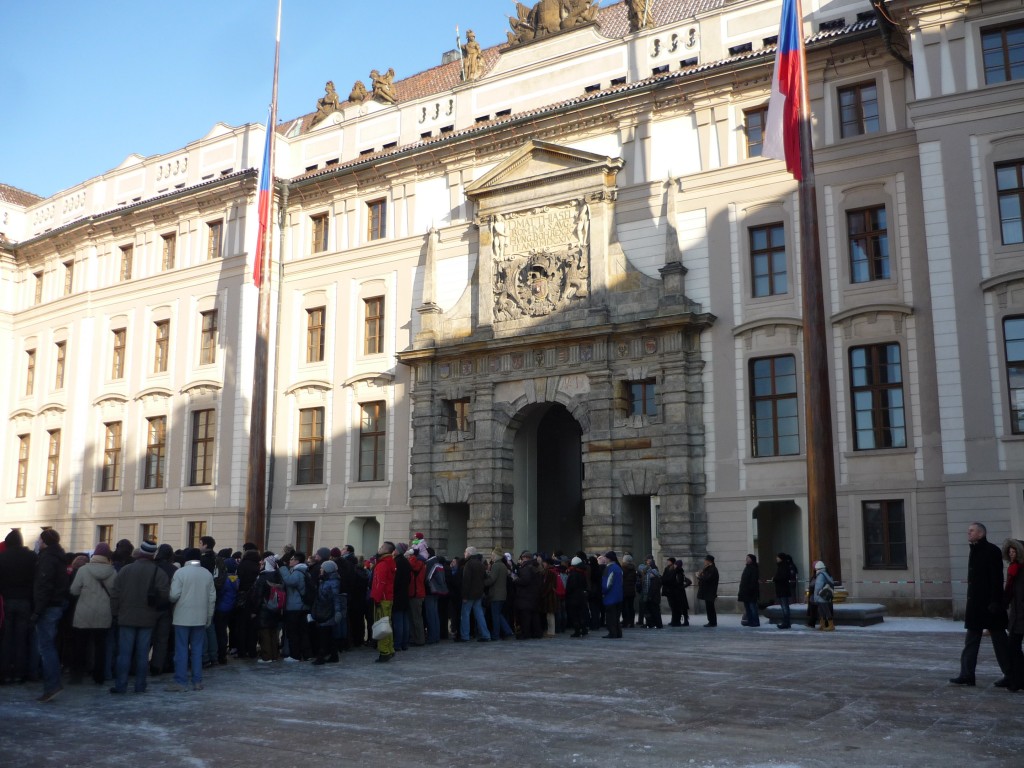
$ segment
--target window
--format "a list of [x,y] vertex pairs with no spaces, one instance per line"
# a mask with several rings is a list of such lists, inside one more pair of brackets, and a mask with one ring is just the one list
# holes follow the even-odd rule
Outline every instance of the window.
[[840,114],[841,137],[845,138],[870,133],[878,132],[880,127],[876,84],[872,81],[838,89],[838,95]]
[[982,30],[981,34],[983,59],[986,84],[995,84],[1024,78],[1024,23],[1018,23]]
[[1024,243],[1024,227],[1022,227],[1022,211],[1024,211],[1024,160],[1019,160],[996,166],[997,191],[1002,243],[1007,245]]
[[906,439],[900,349],[897,343],[850,348],[851,388],[854,422],[855,450],[906,447]]
[[316,253],[328,250],[329,218],[327,213],[316,215],[311,217],[312,231],[312,252]]
[[34,304],[38,305],[38,304],[42,303],[43,295],[43,274],[41,271],[33,274],[34,294]]
[[24,498],[27,493],[27,488],[30,450],[30,437],[28,434],[18,435],[18,458],[15,496],[18,498]]
[[361,404],[361,418],[359,452],[359,481],[365,481],[384,480],[384,459],[386,428],[385,405],[383,401],[374,402]]
[[113,524],[96,525],[96,541],[111,544],[113,543]]
[[452,400],[445,400],[446,419],[447,429],[448,432],[469,432],[469,424],[470,398],[466,397]]
[[48,431],[47,470],[45,484],[45,495],[56,495],[58,488],[58,480],[61,436],[61,432],[58,428],[57,430]]
[[155,340],[153,373],[162,373],[167,371],[168,361],[169,333],[170,321],[168,320],[155,322]]
[[750,360],[751,400],[751,434],[752,454],[757,458],[800,454],[797,382],[795,358],[792,354],[766,358]]
[[65,371],[66,361],[66,342],[62,341],[55,344],[55,366],[54,389],[59,390],[64,388]]
[[173,269],[175,265],[176,239],[176,234],[172,234],[162,235],[162,250],[161,267],[163,271],[167,271]]
[[165,487],[166,421],[165,416],[147,418],[147,443],[144,469],[143,488],[148,489],[157,489]]
[[307,342],[306,363],[319,362],[324,361],[325,341],[324,330],[325,310],[324,306],[307,310]]
[[156,523],[145,523],[140,525],[140,541],[144,541],[155,542],[159,541],[159,525]]
[[1024,316],[1005,319],[1003,324],[1004,334],[1005,354],[1010,410],[1011,431],[1015,434],[1024,434]]
[[367,239],[371,241],[379,239],[383,239],[386,235],[386,199],[372,201],[367,203],[367,212],[368,230]]
[[63,295],[68,296],[72,294],[73,290],[74,262],[73,260],[63,263],[64,271],[64,286]]
[[187,536],[186,547],[199,549],[201,545],[201,538],[207,535],[207,528],[206,521],[189,521],[186,528]]
[[323,482],[324,448],[324,407],[317,408],[299,409],[300,424],[297,460],[297,484],[318,484]]
[[364,299],[364,355],[379,354],[383,352],[384,330],[384,296]]
[[216,362],[217,333],[217,313],[216,309],[201,313],[200,365],[213,364]]
[[765,126],[767,121],[768,106],[763,106],[744,111],[744,129],[748,158],[762,157]]
[[903,500],[887,500],[885,501],[866,501],[862,503],[865,563],[865,568],[900,569],[907,569],[905,518]]
[[26,350],[26,377],[25,396],[31,396],[34,391],[34,382],[36,362],[36,349]]
[[207,234],[208,238],[207,245],[207,260],[213,260],[221,258],[222,254],[223,220],[212,221],[207,223]]
[[110,422],[105,425],[105,436],[103,465],[100,490],[106,492],[119,490],[119,478],[121,462],[122,440],[122,422]]
[[887,232],[887,219],[885,207],[879,206],[847,212],[851,282],[860,283],[891,278]]
[[214,451],[215,445],[215,411],[210,409],[196,411],[192,412],[192,434],[190,475],[189,484],[193,486],[204,485],[211,485],[213,481]]
[[127,281],[131,279],[133,266],[133,245],[129,245],[120,247],[120,281]]
[[658,413],[655,400],[656,384],[654,379],[637,380],[626,382],[627,406],[627,415],[632,416],[654,416]]
[[761,297],[786,294],[788,290],[787,261],[785,247],[785,233],[782,223],[749,228],[750,246],[752,293],[754,297]]
[[112,330],[113,340],[111,378],[115,380],[124,378],[124,370],[126,347],[126,329],[120,329]]
[[311,521],[295,522],[295,546],[297,551],[303,552],[308,554],[314,552],[314,539],[315,523]]

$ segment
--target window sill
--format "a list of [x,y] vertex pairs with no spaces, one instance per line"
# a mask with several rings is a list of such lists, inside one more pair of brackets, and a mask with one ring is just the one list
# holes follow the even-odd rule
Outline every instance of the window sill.
[[1005,443],[1009,443],[1024,442],[1024,433],[1009,433],[1001,436],[1000,440]]
[[167,492],[167,488],[163,487],[158,488],[145,488],[137,489],[135,492],[136,495],[147,495],[164,494]]
[[324,483],[295,483],[290,486],[290,489],[294,491],[305,490],[326,490],[329,486]]
[[860,457],[869,457],[882,455],[886,456],[901,455],[914,455],[917,449],[910,447],[904,448],[892,448],[870,449],[847,451],[842,453],[843,458],[848,459]]
[[372,480],[362,481],[356,480],[358,481],[352,481],[347,484],[347,488],[383,487],[387,487],[391,484],[389,480]]
[[210,491],[215,489],[215,484],[211,483],[212,484],[194,485],[187,485],[182,488],[182,492],[188,493],[193,492],[197,492]]
[[755,457],[751,456],[744,459],[744,464],[761,464],[784,463],[796,461],[804,462],[806,458],[805,454],[801,452],[802,453],[770,456],[763,456]]
[[904,573],[910,570],[908,566],[886,565],[863,565],[861,570],[877,573],[888,571],[895,573]]

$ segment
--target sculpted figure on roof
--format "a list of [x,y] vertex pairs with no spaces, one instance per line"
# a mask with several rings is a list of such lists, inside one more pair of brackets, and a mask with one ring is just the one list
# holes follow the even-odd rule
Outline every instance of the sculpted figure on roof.
[[520,44],[594,22],[599,10],[598,0],[541,0],[531,7],[516,0],[517,17],[508,17],[511,29],[508,33],[508,42],[513,45]]
[[368,97],[368,92],[365,86],[361,80],[356,80],[350,93],[348,99],[349,102],[357,104],[362,104]]
[[628,6],[629,30],[635,32],[654,24],[653,16],[650,7],[652,4],[652,0],[628,0],[627,8]]
[[483,58],[481,48],[476,39],[475,33],[471,30],[467,30],[467,42],[462,48],[463,56],[464,78],[467,81],[477,80],[481,75],[483,68]]
[[317,111],[311,123],[315,125],[332,113],[339,111],[340,101],[334,85],[332,81],[327,81],[325,88],[325,95],[321,98],[317,100]]
[[393,68],[389,68],[387,72],[382,75],[375,69],[371,71],[370,76],[372,83],[372,96],[379,101],[388,104],[392,104],[396,103],[397,99],[393,83],[394,72]]

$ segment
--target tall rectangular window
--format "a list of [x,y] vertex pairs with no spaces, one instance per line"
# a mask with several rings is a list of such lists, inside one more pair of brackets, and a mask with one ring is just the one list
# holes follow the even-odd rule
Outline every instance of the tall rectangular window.
[[295,546],[297,550],[308,554],[314,551],[315,522],[311,521],[301,521],[295,523]]
[[370,241],[386,238],[386,214],[387,208],[385,199],[378,200],[367,202],[367,218],[368,226],[367,239]]
[[114,526],[111,524],[102,524],[96,526],[96,541],[110,544],[114,544],[113,535],[113,530]]
[[31,349],[26,351],[26,375],[25,396],[31,396],[34,391],[34,383],[36,363],[36,349]]
[[907,569],[905,518],[904,505],[903,500],[862,501],[865,564],[865,568],[882,569]]
[[148,489],[157,489],[165,487],[166,421],[165,416],[147,418],[147,441],[144,471],[143,488]]
[[16,481],[16,491],[15,496],[18,498],[24,498],[27,493],[30,447],[30,437],[28,434],[18,435],[18,459]]
[[55,344],[55,358],[54,389],[59,390],[64,388],[66,362],[66,342],[62,341]]
[[325,307],[319,307],[306,310],[307,318],[307,339],[306,362],[320,362],[324,361],[325,343]]
[[754,457],[766,457],[798,454],[800,450],[797,381],[795,359],[791,354],[773,357],[750,360],[751,402],[751,441]]
[[891,278],[887,230],[887,219],[885,206],[877,206],[847,212],[851,282],[860,283]]
[[132,278],[133,266],[133,245],[128,245],[120,247],[120,271],[119,275],[120,281],[127,281]]
[[323,482],[324,451],[324,407],[300,409],[299,413],[300,419],[299,439],[297,457],[297,484],[319,484]]
[[1024,78],[1024,23],[1019,22],[1008,25],[985,29],[981,33],[983,59],[986,84],[995,84]]
[[103,464],[100,490],[106,492],[119,490],[119,480],[121,464],[122,446],[122,422],[105,423],[105,435]]
[[216,362],[217,334],[217,310],[212,310],[201,313],[200,365],[212,364]]
[[656,394],[656,379],[646,379],[626,382],[627,416],[653,416],[657,415]]
[[788,290],[788,281],[784,226],[780,224],[765,225],[749,229],[750,243],[751,273],[752,291],[754,297],[761,297],[786,294]]
[[361,417],[359,451],[359,481],[376,481],[385,479],[385,464],[386,430],[385,402],[380,401],[361,404]]
[[124,378],[126,347],[126,329],[116,329],[112,331],[112,355],[111,378],[115,380]]
[[328,250],[329,220],[328,213],[315,215],[311,217],[312,234],[312,253],[324,252]]
[[1003,324],[1004,334],[1005,354],[1010,412],[1010,421],[1011,431],[1015,434],[1024,434],[1024,316],[1005,319]]
[[166,234],[161,237],[162,244],[161,267],[162,271],[168,271],[174,268],[175,264],[176,250],[176,233]]
[[42,303],[43,295],[43,272],[39,272],[33,273],[34,301],[35,306]]
[[212,221],[207,223],[207,261],[221,258],[222,254],[223,228],[223,220]]
[[1024,226],[1022,226],[1022,211],[1024,211],[1024,160],[1018,160],[996,166],[997,193],[1002,243],[1007,245],[1024,243]]
[[744,131],[748,158],[761,157],[763,148],[764,134],[768,110],[767,105],[744,111]]
[[444,401],[446,416],[446,428],[448,432],[468,432],[470,427],[469,417],[470,407],[470,399],[469,397]]
[[880,128],[877,88],[873,81],[837,89],[840,113],[841,138],[877,132]]
[[64,271],[64,286],[63,295],[68,296],[72,294],[73,290],[74,262],[73,259],[63,263]]
[[364,355],[379,354],[383,352],[384,334],[384,296],[371,297],[364,300]]
[[47,467],[45,483],[45,495],[56,495],[58,491],[59,469],[61,438],[61,431],[57,429],[48,432]]
[[159,541],[159,524],[155,523],[144,523],[140,525],[140,541],[157,542]]
[[202,537],[207,536],[207,526],[206,521],[191,521],[187,523],[186,532],[187,539],[186,546],[192,548],[200,549]]
[[170,320],[163,320],[155,323],[154,358],[153,373],[163,373],[167,371],[170,333]]
[[850,348],[851,391],[854,423],[855,450],[907,447],[900,349],[899,344],[889,343]]
[[192,431],[189,486],[207,485],[211,485],[213,481],[213,471],[215,456],[215,434],[216,418],[214,409],[197,410],[192,413]]

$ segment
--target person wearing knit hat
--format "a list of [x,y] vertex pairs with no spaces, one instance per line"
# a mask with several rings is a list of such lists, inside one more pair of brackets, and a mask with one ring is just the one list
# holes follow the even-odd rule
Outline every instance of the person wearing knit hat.
[[107,635],[112,624],[112,613],[110,596],[117,574],[110,560],[113,551],[106,542],[100,542],[94,549],[91,560],[76,571],[70,587],[70,594],[77,598],[72,624],[73,637],[71,667],[71,683],[76,684],[81,682],[88,664],[87,651],[92,647],[92,678],[97,685],[103,685],[106,662]]
[[133,551],[132,558],[136,560],[141,558],[150,559],[150,560],[154,559],[158,549],[158,546],[156,542],[144,541],[140,543],[138,548]]
[[571,560],[566,583],[565,605],[567,625],[573,628],[572,638],[581,638],[588,634],[588,629],[585,623],[587,598],[587,586],[588,578],[587,567],[584,562],[579,556],[575,556]]
[[338,559],[342,557],[342,550],[338,547],[334,547],[329,550],[329,555],[331,559]]
[[819,560],[815,562],[814,567],[816,574],[814,582],[813,595],[820,621],[819,629],[826,631],[835,631],[832,606],[832,599],[834,591],[834,581],[828,573],[825,563]]

